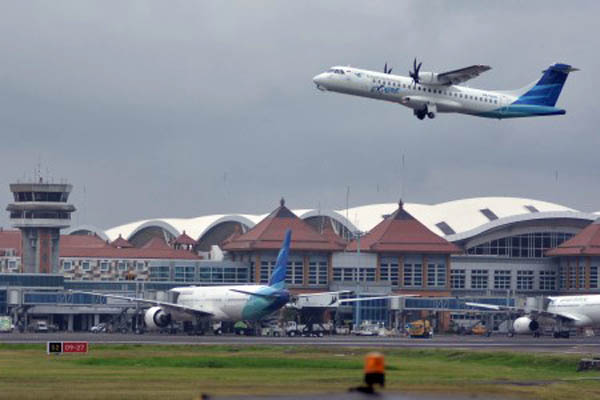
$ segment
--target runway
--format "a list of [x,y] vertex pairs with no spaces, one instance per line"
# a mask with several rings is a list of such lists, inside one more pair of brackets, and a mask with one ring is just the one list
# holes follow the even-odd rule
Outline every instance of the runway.
[[568,339],[556,339],[549,337],[536,338],[525,336],[521,336],[510,338],[503,335],[499,335],[488,337],[448,335],[438,335],[431,339],[413,339],[405,337],[366,337],[333,335],[320,338],[314,337],[250,337],[230,335],[216,336],[201,336],[146,334],[141,335],[129,334],[107,333],[96,334],[90,333],[13,333],[0,335],[0,343],[45,343],[49,341],[86,341],[92,344],[143,344],[166,345],[231,345],[250,346],[254,345],[289,346],[320,346],[374,348],[435,348],[518,351],[529,352],[577,353],[587,354],[600,352],[600,337],[575,337]]

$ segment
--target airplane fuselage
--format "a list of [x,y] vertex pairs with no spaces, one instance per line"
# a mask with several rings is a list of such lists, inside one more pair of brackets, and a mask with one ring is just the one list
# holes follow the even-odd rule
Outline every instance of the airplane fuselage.
[[550,297],[550,303],[548,304],[547,311],[553,313],[571,315],[579,319],[574,321],[570,324],[577,327],[582,327],[596,325],[600,324],[600,295],[577,295],[575,296],[566,296]]
[[[232,286],[185,287],[170,289],[177,294],[177,303],[192,308],[215,315],[210,319],[221,321],[238,321],[242,320],[253,321],[259,320],[282,307],[289,301],[289,297],[283,296],[272,298],[260,297],[238,292],[236,290],[266,295],[272,294],[276,292],[282,293],[271,287],[263,285],[238,285]],[[177,320],[192,320],[192,316],[186,313],[178,313]]]
[[455,85],[437,85],[422,83],[416,83],[409,77],[349,67],[336,66],[325,72],[314,77],[313,80],[318,89],[397,103],[413,109],[416,115],[421,119],[427,115],[432,119],[437,112],[446,113],[458,113],[490,118],[508,118],[565,114],[565,110],[543,105],[517,104],[518,96],[512,95],[507,92],[484,90]]

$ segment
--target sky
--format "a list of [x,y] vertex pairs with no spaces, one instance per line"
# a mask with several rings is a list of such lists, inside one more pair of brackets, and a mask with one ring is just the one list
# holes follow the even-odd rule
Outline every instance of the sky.
[[[600,211],[600,149],[598,98],[600,61],[599,2],[519,1],[429,1],[251,1],[35,1],[19,2],[3,1],[0,17],[0,129],[2,133],[0,199],[10,203],[9,182],[32,180],[39,171],[46,179],[73,183],[72,202],[77,208],[72,225],[92,225],[103,229],[143,219],[229,213],[267,213],[277,207],[282,196],[290,208],[340,209],[367,204],[403,201],[429,204],[479,196],[516,196],[548,201],[589,212]],[[557,105],[567,110],[567,115],[499,121],[454,114],[440,114],[433,120],[418,121],[410,110],[397,104],[317,91],[311,78],[335,64],[382,71],[385,62],[406,76],[415,56],[423,63],[422,71],[440,72],[476,64],[490,65],[493,69],[468,82],[468,86],[486,89],[516,89],[540,78],[542,69],[555,62],[565,62],[582,70],[569,76]],[[9,226],[8,213],[0,214],[0,226]]]

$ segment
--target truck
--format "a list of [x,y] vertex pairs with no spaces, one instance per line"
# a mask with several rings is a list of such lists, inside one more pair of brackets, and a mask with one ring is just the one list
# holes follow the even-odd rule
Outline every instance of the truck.
[[408,323],[408,335],[412,338],[432,338],[433,334],[431,323],[427,320],[419,320]]
[[0,333],[8,333],[12,332],[14,327],[12,323],[12,318],[9,316],[0,316]]

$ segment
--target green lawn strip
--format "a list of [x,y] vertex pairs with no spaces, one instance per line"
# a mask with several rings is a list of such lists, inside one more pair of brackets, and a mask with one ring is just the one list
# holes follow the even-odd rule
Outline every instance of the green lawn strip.
[[[359,384],[362,380],[362,368],[364,356],[370,349],[352,348],[289,346],[203,346],[93,345],[87,355],[47,356],[43,345],[0,345],[0,398],[77,398],[81,399],[112,398],[165,398],[193,398],[204,392],[223,395],[338,392]],[[600,376],[598,372],[575,373],[575,366],[581,356],[530,354],[490,351],[463,351],[428,349],[418,350],[397,348],[383,350],[387,364],[386,389],[392,391],[419,391],[447,393],[476,393],[505,394],[547,400],[577,396],[581,398],[600,398],[600,382],[579,379]],[[173,388],[173,393],[165,392],[165,388]]]

